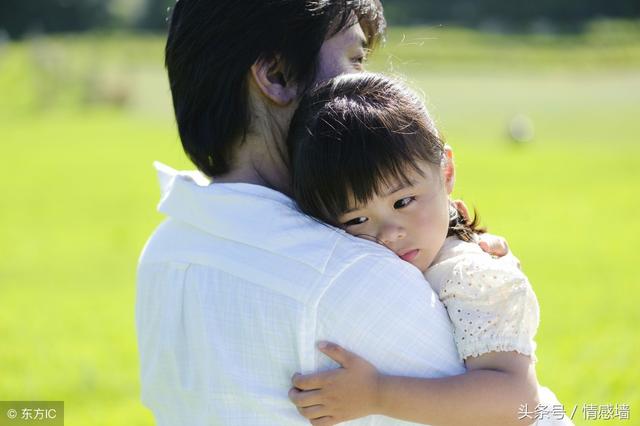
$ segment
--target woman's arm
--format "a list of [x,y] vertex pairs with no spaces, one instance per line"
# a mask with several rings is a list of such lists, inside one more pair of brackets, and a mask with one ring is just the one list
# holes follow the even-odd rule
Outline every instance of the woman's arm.
[[537,390],[538,386],[533,365],[529,357],[513,352],[494,352],[466,359],[468,372],[457,376],[433,379],[380,375],[372,364],[337,345],[329,343],[319,347],[321,351],[342,365],[339,369],[305,376],[297,375],[293,378],[294,387],[290,392],[290,397],[302,415],[310,419],[313,425],[331,425],[348,420],[373,414],[380,414],[408,421],[436,425],[512,425],[523,426],[531,423],[531,419],[518,420],[519,408],[525,404],[532,410],[538,403]]

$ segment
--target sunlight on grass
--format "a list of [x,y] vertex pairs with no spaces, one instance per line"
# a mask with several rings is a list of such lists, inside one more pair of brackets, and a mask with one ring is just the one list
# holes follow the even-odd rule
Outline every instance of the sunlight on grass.
[[[634,36],[615,43],[589,34],[566,39],[510,37],[438,28],[420,28],[391,31],[387,46],[373,57],[369,68],[399,74],[422,92],[446,139],[454,148],[458,170],[456,195],[476,207],[491,231],[506,237],[530,277],[541,303],[541,325],[538,337],[539,377],[567,405],[626,403],[640,409],[640,373],[634,362],[640,355],[640,340],[633,326],[640,321],[636,239],[640,226],[633,216],[639,209],[640,167],[640,39]],[[0,328],[3,339],[0,355],[0,394],[7,399],[64,399],[68,425],[152,425],[151,415],[139,402],[138,368],[133,314],[136,261],[146,238],[163,217],[154,211],[159,196],[151,161],[159,160],[178,168],[188,167],[175,130],[162,63],[161,38],[119,36],[113,39],[90,36],[76,39],[62,37],[36,41],[55,48],[50,52],[27,42],[0,49],[0,135],[3,152],[0,206]],[[535,134],[529,143],[514,143],[507,130],[514,115],[529,117]],[[579,408],[575,424],[609,424],[581,420]]]

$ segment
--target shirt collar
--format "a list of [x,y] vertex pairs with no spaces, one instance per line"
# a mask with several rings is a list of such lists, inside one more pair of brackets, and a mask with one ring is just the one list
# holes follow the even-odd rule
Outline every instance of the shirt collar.
[[[212,235],[278,252],[288,252],[294,247],[300,248],[301,242],[331,239],[330,234],[336,238],[340,232],[327,233],[328,226],[322,226],[299,211],[294,201],[284,194],[263,186],[246,183],[213,183],[199,172],[191,171],[178,171],[159,162],[155,163],[162,194],[157,210],[168,216],[198,228]],[[311,263],[317,263],[309,258]]]

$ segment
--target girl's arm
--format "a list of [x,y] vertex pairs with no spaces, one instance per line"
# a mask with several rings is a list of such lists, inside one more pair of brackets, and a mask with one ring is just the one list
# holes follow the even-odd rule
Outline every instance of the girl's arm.
[[367,361],[335,344],[323,342],[319,346],[321,351],[342,365],[340,369],[307,375],[295,375],[292,380],[295,387],[290,390],[289,395],[301,414],[310,420],[313,425],[326,426],[373,414],[379,414],[407,421],[435,425],[511,425],[524,426],[533,422],[531,418],[518,419],[521,408],[525,403],[530,413],[538,403],[537,389],[538,385],[533,364],[529,357],[513,352],[494,352],[466,359],[467,373],[451,377],[432,379],[382,375]]

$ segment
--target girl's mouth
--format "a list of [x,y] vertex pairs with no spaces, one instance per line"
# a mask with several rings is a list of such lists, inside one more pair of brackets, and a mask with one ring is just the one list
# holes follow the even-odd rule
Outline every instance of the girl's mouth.
[[413,249],[401,255],[398,256],[405,261],[410,262],[416,258],[420,250],[418,249]]

